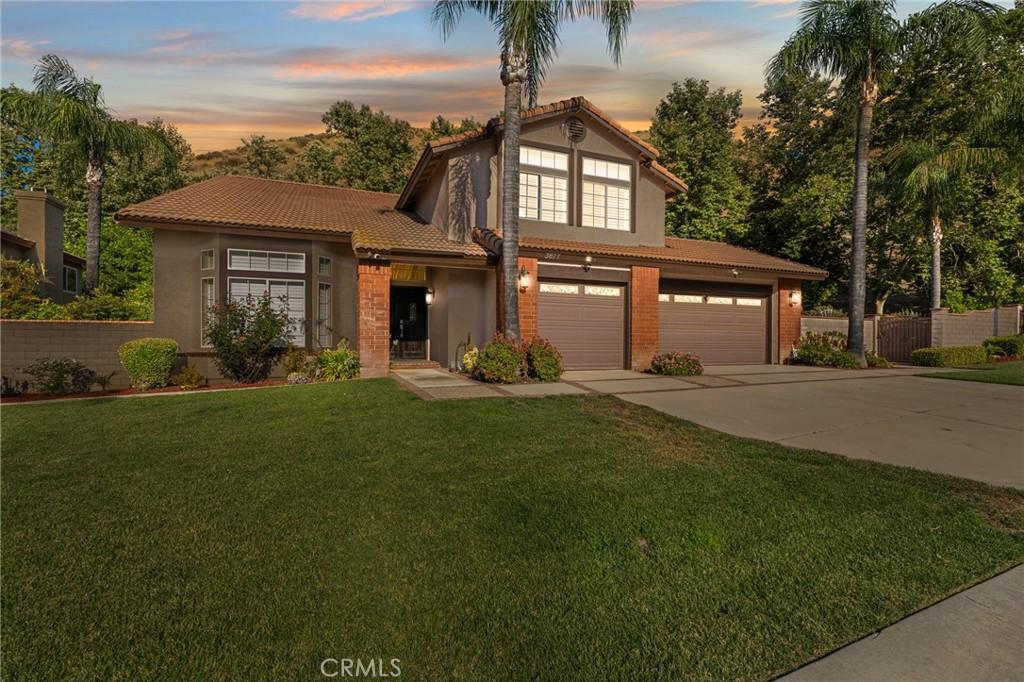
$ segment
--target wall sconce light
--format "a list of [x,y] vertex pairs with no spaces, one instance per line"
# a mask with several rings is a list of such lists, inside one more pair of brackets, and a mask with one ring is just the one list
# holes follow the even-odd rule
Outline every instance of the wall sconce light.
[[593,256],[587,255],[584,260],[584,264],[583,264],[582,268],[584,272],[589,272],[591,268],[593,261]]
[[802,301],[802,294],[801,290],[794,290],[789,292],[789,297],[790,305],[794,307],[801,305]]
[[426,305],[431,306],[434,301],[434,290],[427,288],[425,295],[425,299]]
[[525,292],[528,288],[530,284],[529,271],[524,267],[522,267],[519,272],[519,287],[521,292]]

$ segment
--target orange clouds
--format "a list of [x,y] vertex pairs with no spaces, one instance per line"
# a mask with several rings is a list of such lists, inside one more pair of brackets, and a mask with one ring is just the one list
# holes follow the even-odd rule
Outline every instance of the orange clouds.
[[35,57],[41,54],[41,46],[48,44],[51,41],[32,41],[15,38],[0,41],[0,48],[5,55],[22,59]]
[[422,3],[404,2],[302,2],[288,13],[293,16],[301,18],[328,21],[363,21],[393,15],[416,8],[418,4],[422,7]]
[[297,78],[320,78],[324,77],[347,78],[400,78],[418,74],[437,73],[476,68],[496,63],[496,58],[483,58],[451,57],[440,54],[408,54],[392,53],[372,55],[364,54],[353,54],[346,51],[326,48],[300,51],[276,71],[279,76]]

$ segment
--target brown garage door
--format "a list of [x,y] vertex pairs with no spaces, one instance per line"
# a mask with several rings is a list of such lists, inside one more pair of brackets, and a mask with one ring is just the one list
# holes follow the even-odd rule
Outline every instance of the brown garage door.
[[663,293],[659,295],[659,329],[661,351],[691,352],[699,356],[705,364],[764,364],[767,360],[767,322],[768,298],[761,296],[738,296],[720,292],[712,294],[675,294]]
[[563,356],[563,364],[566,369],[599,369],[623,367],[625,354],[625,293],[622,285],[605,285],[549,281],[540,283],[538,307],[538,333],[556,346]]

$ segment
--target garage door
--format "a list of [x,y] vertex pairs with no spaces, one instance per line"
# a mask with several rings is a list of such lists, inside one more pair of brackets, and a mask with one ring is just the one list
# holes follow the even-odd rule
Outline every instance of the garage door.
[[705,364],[764,364],[767,360],[767,320],[768,298],[755,296],[734,296],[727,293],[703,294],[689,294],[661,293],[659,297],[659,344],[662,351],[688,352],[697,354]]
[[540,282],[538,307],[538,333],[556,346],[562,354],[564,369],[602,369],[623,367],[625,354],[625,293],[622,285],[605,285],[559,282]]

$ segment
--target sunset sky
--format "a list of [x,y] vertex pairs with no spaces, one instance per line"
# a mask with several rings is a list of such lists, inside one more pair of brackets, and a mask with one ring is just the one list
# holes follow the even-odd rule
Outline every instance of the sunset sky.
[[[323,131],[320,116],[335,100],[348,99],[373,106],[422,126],[439,113],[455,120],[469,115],[483,121],[502,107],[495,41],[490,25],[471,12],[447,44],[429,21],[429,2],[9,2],[2,2],[2,83],[30,87],[33,62],[48,51],[67,57],[79,70],[103,83],[108,104],[122,117],[147,120],[158,116],[178,127],[197,153],[237,146],[241,137],[257,132],[274,138]],[[745,94],[744,117],[756,118],[764,64],[797,25],[799,4],[785,0],[752,0],[741,2],[640,1],[620,68],[616,68],[608,57],[600,24],[586,20],[565,26],[560,54],[541,93],[542,103],[581,94],[632,129],[646,129],[655,106],[674,81],[694,76]],[[902,3],[901,15],[925,7],[925,3]]]

